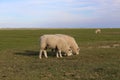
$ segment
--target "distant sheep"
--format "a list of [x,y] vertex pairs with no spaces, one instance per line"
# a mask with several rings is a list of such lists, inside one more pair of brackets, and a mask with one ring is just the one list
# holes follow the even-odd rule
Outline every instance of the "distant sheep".
[[72,51],[66,41],[62,38],[55,35],[44,35],[40,37],[40,50],[39,57],[41,60],[42,52],[43,52],[46,58],[48,58],[47,54],[46,49],[49,48],[57,50],[56,57],[62,57],[61,51],[62,52],[66,53],[67,57],[68,56],[72,55]]
[[74,38],[70,36],[63,34],[55,34],[60,37],[62,37],[65,41],[66,39],[66,41],[72,50],[74,54],[79,54],[79,51],[80,49],[77,44]]
[[96,34],[101,33],[101,29],[96,29],[95,32]]

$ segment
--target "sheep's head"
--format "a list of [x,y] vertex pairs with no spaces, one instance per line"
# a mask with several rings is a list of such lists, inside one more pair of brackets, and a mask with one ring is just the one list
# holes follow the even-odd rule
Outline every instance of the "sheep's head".
[[67,51],[67,54],[65,55],[70,56],[72,55],[72,50],[69,48]]
[[80,48],[75,49],[75,52],[74,52],[77,56],[79,54]]

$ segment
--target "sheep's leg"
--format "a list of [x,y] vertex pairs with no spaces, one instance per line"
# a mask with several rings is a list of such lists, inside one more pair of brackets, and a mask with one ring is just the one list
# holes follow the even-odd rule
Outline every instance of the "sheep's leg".
[[47,59],[48,58],[46,50],[44,50],[44,55]]
[[40,50],[39,56],[40,60],[42,55],[42,50]]
[[61,50],[59,50],[59,56],[62,58]]
[[56,56],[58,59],[59,57],[59,53],[57,51]]

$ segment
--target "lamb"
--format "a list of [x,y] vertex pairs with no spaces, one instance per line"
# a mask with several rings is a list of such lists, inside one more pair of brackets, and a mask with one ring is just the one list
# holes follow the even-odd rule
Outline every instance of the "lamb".
[[54,49],[55,49],[57,53],[56,54],[57,59],[58,57],[62,57],[61,51],[62,52],[66,53],[67,57],[68,56],[72,55],[72,51],[66,41],[62,38],[55,35],[50,34],[48,35],[44,35],[40,37],[40,50],[39,57],[41,60],[42,52],[43,52],[46,58],[48,58],[46,50],[47,48]]
[[67,44],[69,45],[73,52],[73,54],[79,54],[80,49],[77,44],[74,38],[70,36],[62,34],[55,34],[60,37],[61,37],[66,40]]
[[95,32],[96,34],[101,33],[101,29],[96,29]]

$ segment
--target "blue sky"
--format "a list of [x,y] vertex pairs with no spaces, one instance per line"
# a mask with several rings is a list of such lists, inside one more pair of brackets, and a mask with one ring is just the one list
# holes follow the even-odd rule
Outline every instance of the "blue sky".
[[75,27],[78,28],[99,28],[97,27],[106,28],[120,28],[120,0],[0,0],[0,28],[71,28]]

